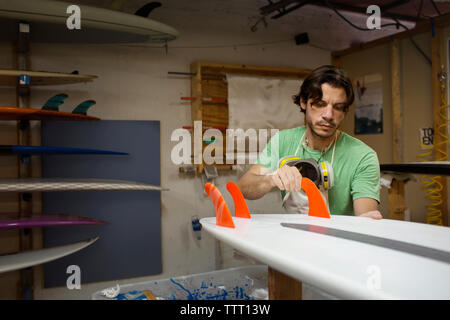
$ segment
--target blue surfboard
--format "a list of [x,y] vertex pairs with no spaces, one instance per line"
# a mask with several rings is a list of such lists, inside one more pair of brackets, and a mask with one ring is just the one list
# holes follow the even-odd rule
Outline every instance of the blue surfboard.
[[10,145],[0,145],[0,155],[14,155],[29,156],[34,155],[67,154],[94,154],[117,155],[127,155],[129,153],[104,150],[93,149],[75,148],[60,147],[40,146],[32,146]]

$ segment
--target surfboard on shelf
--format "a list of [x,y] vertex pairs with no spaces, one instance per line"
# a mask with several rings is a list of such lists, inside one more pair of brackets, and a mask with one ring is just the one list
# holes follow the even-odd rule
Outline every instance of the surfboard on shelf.
[[112,151],[95,149],[75,148],[60,147],[42,146],[33,146],[11,145],[0,145],[0,155],[19,155],[23,156],[40,155],[45,155],[68,154],[92,154],[115,155],[129,155],[129,153]]
[[[314,286],[339,298],[350,299],[450,299],[450,228],[440,226],[387,219],[376,220],[368,218],[332,214],[329,218],[313,216],[311,209],[308,215],[296,214],[251,214],[251,218],[244,218],[242,214],[242,206],[237,203],[236,197],[232,193],[236,209],[235,218],[228,213],[228,218],[224,218],[227,206],[222,197],[213,201],[217,216],[199,220],[205,230],[224,243],[286,275]],[[310,210],[312,204],[309,197]]]
[[94,43],[129,43],[152,42],[163,42],[176,39],[179,35],[178,31],[169,26],[143,16],[150,11],[142,10],[134,14],[84,5],[78,5],[81,14],[80,29],[69,29],[68,22],[73,22],[72,15],[75,11],[66,12],[73,3],[60,1],[42,0],[13,0],[11,1],[0,1],[0,40],[15,40],[17,33],[10,30],[17,30],[18,21],[26,21],[30,23],[30,40],[34,42]]
[[380,170],[384,172],[399,172],[404,173],[423,174],[442,175],[446,175],[446,176],[450,175],[450,161],[431,161],[429,162],[416,162],[404,163],[382,164],[380,166]]
[[62,214],[36,214],[25,216],[18,217],[18,213],[0,213],[0,229],[34,228],[39,227],[52,227],[57,226],[80,225],[100,225],[107,224],[107,222],[90,218],[78,216]]
[[2,273],[17,270],[34,266],[49,262],[67,256],[83,249],[91,245],[97,241],[100,237],[96,237],[83,241],[71,244],[49,248],[42,249],[11,254],[0,256],[0,273]]
[[87,110],[97,103],[93,100],[87,100],[82,102],[73,109],[72,113],[59,111],[59,106],[63,104],[68,95],[63,93],[62,94],[58,94],[52,97],[43,105],[41,109],[0,106],[0,120],[96,120],[100,120],[99,118],[90,116],[87,115]]
[[16,86],[19,82],[19,78],[23,76],[29,77],[29,85],[49,85],[70,84],[87,82],[91,82],[98,77],[94,75],[81,74],[75,73],[65,73],[53,72],[41,71],[19,70],[0,69],[0,85],[9,86]]
[[47,192],[70,191],[135,191],[169,191],[165,188],[145,183],[123,180],[101,179],[87,179],[45,178],[22,178],[20,179],[0,179],[0,192]]

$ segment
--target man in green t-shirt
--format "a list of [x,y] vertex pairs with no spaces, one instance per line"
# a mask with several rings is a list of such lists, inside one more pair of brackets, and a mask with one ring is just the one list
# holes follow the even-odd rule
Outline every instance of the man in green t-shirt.
[[284,207],[298,213],[304,213],[308,205],[302,202],[302,192],[300,187],[302,176],[297,166],[283,165],[285,157],[293,156],[302,159],[313,159],[319,163],[326,161],[332,166],[334,186],[327,191],[323,190],[327,196],[331,214],[363,216],[381,220],[382,216],[378,210],[380,187],[380,173],[379,164],[376,152],[358,139],[338,130],[354,99],[353,87],[351,81],[343,71],[333,66],[322,66],[312,71],[302,83],[299,94],[294,96],[294,101],[305,115],[305,126],[279,131],[269,142],[257,161],[240,180],[238,184],[245,198],[253,200],[261,198],[275,187],[281,190],[284,205],[290,203]]

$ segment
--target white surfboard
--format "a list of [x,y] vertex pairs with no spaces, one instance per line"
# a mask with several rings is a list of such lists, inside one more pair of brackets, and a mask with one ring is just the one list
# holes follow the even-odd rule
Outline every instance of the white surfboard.
[[23,75],[30,76],[30,85],[34,86],[37,85],[50,85],[67,84],[88,82],[92,81],[98,77],[95,75],[78,74],[66,73],[62,73],[41,71],[19,70],[4,69],[0,69],[0,85],[16,86],[19,81],[18,78]]
[[19,21],[27,21],[30,25],[30,40],[38,42],[66,42],[99,43],[142,42],[160,42],[172,40],[178,37],[178,31],[171,27],[148,18],[118,11],[83,5],[77,5],[80,9],[80,29],[68,29],[67,24],[68,18],[72,15],[73,11],[67,9],[75,3],[47,0],[0,0],[0,25],[4,31],[0,33],[0,38],[7,41],[9,37],[15,37],[17,33],[11,32]]
[[251,219],[232,217],[235,228],[217,226],[215,217],[200,219],[203,228],[219,240],[289,276],[319,288],[339,298],[354,299],[450,299],[450,228],[439,226],[385,219],[379,220],[350,216],[332,215],[329,219],[297,214],[252,214]]
[[123,190],[136,191],[168,191],[168,189],[157,186],[139,182],[120,180],[98,179],[74,179],[52,178],[21,178],[19,179],[0,179],[0,192],[45,192],[68,191],[82,191],[87,190],[96,191],[119,191]]
[[74,253],[92,244],[100,238],[98,237],[67,245],[30,251],[22,252],[15,254],[0,256],[0,273],[2,273],[17,270],[45,263],[55,260]]

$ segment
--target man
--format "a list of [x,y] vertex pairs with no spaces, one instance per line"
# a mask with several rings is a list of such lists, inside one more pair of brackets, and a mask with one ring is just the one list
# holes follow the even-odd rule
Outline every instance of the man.
[[340,131],[339,128],[355,98],[351,81],[343,71],[333,66],[322,66],[312,71],[302,83],[299,94],[293,97],[295,102],[305,114],[305,126],[279,131],[269,142],[257,161],[239,181],[238,185],[245,198],[253,200],[261,198],[275,187],[282,191],[283,201],[292,196],[289,200],[296,205],[300,214],[307,204],[301,203],[301,174],[295,166],[280,165],[280,159],[287,156],[293,155],[303,159],[313,159],[318,162],[327,161],[331,163],[334,179],[334,186],[327,191],[323,190],[328,201],[331,214],[352,215],[381,219],[382,215],[378,210],[380,186],[380,172],[378,159],[375,151],[356,138]]

